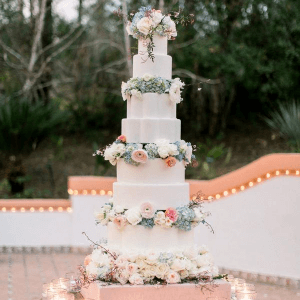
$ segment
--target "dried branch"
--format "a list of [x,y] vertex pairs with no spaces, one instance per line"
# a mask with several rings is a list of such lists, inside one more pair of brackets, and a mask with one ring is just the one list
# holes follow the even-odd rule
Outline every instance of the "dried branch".
[[179,76],[192,78],[193,80],[198,81],[209,84],[213,85],[216,84],[220,84],[221,82],[221,80],[217,79],[208,79],[200,76],[191,72],[191,71],[184,69],[176,69],[173,71],[173,75],[175,75]]
[[19,60],[24,67],[27,65],[25,61],[19,53],[18,53],[14,50],[8,46],[0,39],[0,44],[3,48],[5,50],[13,56],[18,60]]
[[33,71],[35,64],[37,60],[37,51],[38,45],[41,39],[42,32],[44,27],[44,23],[46,10],[46,1],[48,0],[42,0],[41,5],[40,13],[38,22],[36,24],[36,33],[34,37],[31,53],[31,56],[29,61],[28,70],[31,73]]

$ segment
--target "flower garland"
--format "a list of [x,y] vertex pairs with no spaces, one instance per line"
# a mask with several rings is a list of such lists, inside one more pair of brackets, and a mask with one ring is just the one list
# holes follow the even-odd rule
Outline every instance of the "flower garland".
[[184,162],[185,166],[186,166],[192,162],[196,162],[194,153],[192,155],[193,149],[191,144],[186,142],[183,140],[172,143],[168,140],[165,139],[157,140],[156,143],[143,144],[133,143],[126,143],[126,138],[123,134],[117,138],[117,140],[103,150],[98,150],[92,155],[101,155],[113,165],[115,165],[119,159],[123,158],[126,163],[137,166],[142,163],[146,163],[149,159],[151,160],[157,158],[163,159],[168,167],[172,167],[175,166],[177,161]]
[[208,224],[204,219],[211,214],[210,213],[202,211],[202,202],[193,201],[188,204],[181,207],[174,208],[170,207],[165,210],[155,210],[151,203],[147,202],[143,203],[140,207],[134,207],[127,209],[119,205],[114,206],[112,201],[105,204],[99,211],[95,213],[96,222],[97,224],[106,225],[110,222],[114,223],[118,229],[122,229],[128,224],[133,226],[140,225],[146,228],[152,228],[156,225],[166,228],[170,228],[174,227],[185,231],[189,231],[201,223],[204,224]]
[[225,277],[218,274],[218,269],[214,264],[213,259],[206,246],[185,248],[185,250],[174,249],[174,251],[163,252],[157,251],[146,250],[122,252],[118,249],[99,245],[92,253],[85,258],[84,262],[85,268],[81,271],[86,279],[91,278],[90,282],[95,280],[99,280],[104,282],[119,283],[123,285],[129,283],[134,285],[153,284],[161,283],[162,284],[173,284],[193,281],[198,282],[210,282],[214,279],[219,279]]
[[158,76],[154,76],[149,74],[144,74],[143,77],[135,77],[126,82],[122,82],[121,90],[122,94],[123,100],[129,100],[131,96],[135,96],[140,99],[142,99],[142,94],[147,93],[157,93],[162,94],[167,93],[169,94],[169,98],[172,102],[179,103],[183,100],[181,97],[181,90],[185,84],[178,78],[172,79],[166,79]]

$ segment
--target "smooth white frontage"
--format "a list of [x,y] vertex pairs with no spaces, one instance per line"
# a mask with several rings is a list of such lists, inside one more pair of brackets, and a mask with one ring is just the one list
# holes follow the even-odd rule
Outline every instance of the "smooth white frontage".
[[145,73],[158,76],[163,77],[167,79],[171,79],[172,77],[172,57],[168,55],[162,55],[156,54],[154,60],[155,61],[153,61],[145,55],[142,56],[138,54],[133,56],[133,77],[142,77]]
[[194,245],[194,230],[188,231],[183,231],[176,228],[164,228],[160,226],[155,226],[151,229],[140,226],[132,226],[130,225],[126,226],[121,230],[118,229],[115,224],[111,223],[108,226],[108,245],[113,246],[125,251],[133,250],[139,250],[143,249],[147,250],[166,251],[173,249],[184,249],[188,246]]
[[189,203],[189,186],[187,183],[165,184],[146,184],[128,183],[116,182],[113,186],[114,193],[113,197],[113,201],[115,205],[120,205],[125,208],[129,208],[142,205],[142,203],[149,202],[152,204],[155,209],[161,209],[163,210],[171,207],[175,208]]
[[127,100],[127,118],[134,118],[132,119],[139,118],[171,118],[176,119],[176,103],[172,102],[169,98],[169,94],[146,93],[142,95],[142,99],[137,98],[136,96],[132,96],[131,98]]
[[181,134],[181,121],[177,119],[158,119],[122,119],[122,134],[126,136],[126,141],[129,143],[153,143],[159,139],[167,139],[171,142],[175,142],[180,140]]
[[148,160],[145,164],[141,164],[138,166],[131,165],[126,163],[123,159],[119,159],[117,163],[117,181],[123,183],[146,184],[168,184],[185,183],[185,167],[183,162],[177,162],[174,167],[168,167],[162,158],[156,158],[152,160]]
[[300,177],[284,177],[274,178],[238,194],[207,204],[205,209],[211,211],[212,215],[207,221],[213,226],[215,234],[211,234],[208,229],[201,226],[196,228],[197,241],[203,243],[207,244],[213,255],[217,266],[226,268],[240,270],[248,272],[287,277],[300,279],[300,186]]
[[[153,42],[155,46],[153,49],[154,56],[156,54],[168,55],[167,54],[167,48],[168,42],[167,37],[160,36],[156,34],[153,37]],[[149,42],[149,40],[138,39],[138,53],[141,55],[143,55],[147,54],[147,46]]]

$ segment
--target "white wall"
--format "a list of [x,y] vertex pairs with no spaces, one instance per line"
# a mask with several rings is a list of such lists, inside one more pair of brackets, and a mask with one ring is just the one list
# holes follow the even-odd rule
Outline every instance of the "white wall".
[[[214,227],[215,234],[210,233],[209,229],[203,226],[198,226],[196,230],[196,239],[198,244],[207,244],[214,256],[217,265],[225,268],[264,274],[294,278],[300,278],[300,178],[290,176],[286,177],[282,176],[264,182],[243,192],[206,204],[206,209],[212,212],[212,216],[207,221]],[[82,234],[83,230],[94,242],[106,236],[106,227],[100,226],[95,226],[94,211],[100,208],[110,198],[106,196],[71,196],[73,212],[50,212],[0,213],[0,246],[89,246],[90,242]]]
[[215,234],[210,233],[208,229],[202,226],[198,226],[196,239],[198,243],[208,245],[215,259],[216,265],[226,268],[271,275],[284,276],[292,278],[300,278],[300,178],[290,176],[274,178],[238,194],[210,203],[206,204],[205,208],[210,211],[213,215],[207,220],[213,227]]
[[71,235],[70,235],[72,224],[72,214],[65,212],[14,212],[16,213],[9,212],[4,213],[0,213],[0,246],[67,246],[71,245]]
[[85,232],[91,240],[95,242],[100,240],[102,238],[106,238],[106,227],[99,225],[96,226],[94,212],[100,209],[105,203],[109,201],[110,196],[95,196],[87,195],[75,196],[71,196],[73,213],[72,220],[72,245],[77,246],[89,246],[91,243],[87,239],[81,232]]
[[14,246],[18,247],[25,246],[31,247],[36,246],[87,246],[92,245],[82,233],[84,231],[95,242],[106,236],[106,227],[100,226],[95,226],[94,210],[95,211],[108,202],[109,196],[80,196],[71,196],[72,204],[72,212],[32,212],[0,212],[0,246]]

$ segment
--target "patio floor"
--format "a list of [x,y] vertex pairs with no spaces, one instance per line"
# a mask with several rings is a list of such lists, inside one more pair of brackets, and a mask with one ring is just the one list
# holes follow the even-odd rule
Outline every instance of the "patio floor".
[[[41,300],[42,284],[47,283],[56,278],[63,277],[66,273],[76,271],[76,266],[82,264],[86,253],[60,253],[54,252],[44,253],[40,252],[34,253],[27,253],[23,251],[19,253],[0,253],[0,300]],[[261,284],[255,283],[258,294],[257,300],[300,300],[300,289],[283,287],[275,285]],[[76,295],[76,299],[83,299],[80,295]]]

